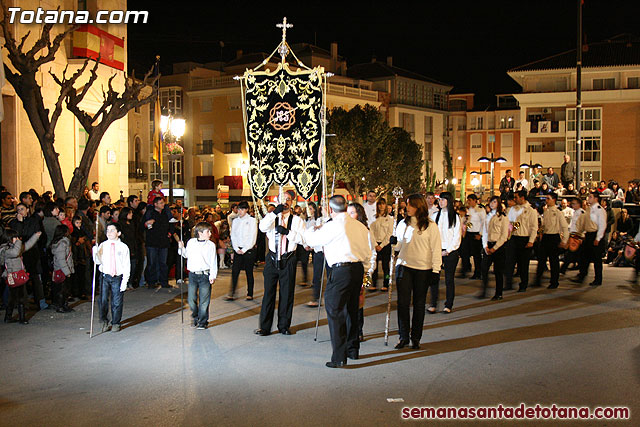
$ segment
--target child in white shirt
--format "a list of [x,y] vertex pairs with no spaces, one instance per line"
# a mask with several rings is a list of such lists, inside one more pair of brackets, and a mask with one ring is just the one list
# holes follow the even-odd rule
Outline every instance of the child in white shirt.
[[100,319],[102,323],[102,332],[106,332],[109,328],[108,314],[109,308],[109,296],[111,296],[111,318],[112,332],[119,332],[123,306],[123,296],[126,289],[130,274],[130,252],[128,246],[119,239],[121,232],[119,224],[115,223],[107,225],[106,234],[107,240],[103,242],[97,247],[93,246],[93,257],[94,261],[98,266],[101,273],[99,306],[100,310]]
[[187,259],[187,268],[189,271],[188,298],[189,306],[191,310],[193,322],[191,326],[201,330],[207,329],[209,314],[209,309],[211,294],[211,285],[213,285],[217,277],[216,246],[210,239],[212,231],[211,225],[205,222],[200,222],[194,227],[196,238],[189,239],[185,249],[184,242],[180,241],[178,250],[179,254]]

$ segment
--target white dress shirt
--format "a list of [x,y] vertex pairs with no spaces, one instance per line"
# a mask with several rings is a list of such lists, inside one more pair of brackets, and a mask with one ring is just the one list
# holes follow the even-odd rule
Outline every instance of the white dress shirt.
[[255,246],[257,237],[257,223],[256,219],[247,213],[243,217],[237,216],[233,222],[233,227],[230,235],[233,248],[235,252],[239,252],[241,250],[245,252],[252,249]]
[[196,238],[191,238],[187,243],[186,248],[178,248],[178,253],[185,258],[187,258],[187,269],[191,272],[209,271],[209,280],[211,281],[216,279],[217,275],[217,253],[215,244],[210,240],[205,240],[201,241]]
[[[320,217],[316,219],[310,218],[309,217],[305,223],[305,230],[309,230],[309,229],[313,230],[316,227],[322,225],[323,221],[323,217]],[[313,247],[312,247],[314,251],[316,253],[322,252],[323,250],[321,246],[315,246]],[[311,247],[308,244],[306,245],[310,247]]]
[[342,212],[334,216],[332,221],[326,223],[319,229],[315,230],[309,229],[304,232],[304,240],[308,246],[323,246],[326,261],[329,266],[342,262],[361,262],[366,272],[370,270],[372,258],[369,233],[366,226]]
[[516,188],[518,183],[521,183],[524,189],[529,190],[528,184],[528,180],[525,178],[521,179],[523,180],[516,180],[515,182],[514,189]]
[[590,218],[593,223],[597,225],[598,228],[596,238],[597,241],[601,241],[605,234],[607,225],[607,221],[605,209],[601,207],[597,202],[590,207]]
[[[451,253],[459,248],[461,240],[461,222],[456,214],[455,226],[449,227],[448,213],[447,209],[441,209],[439,220],[437,223],[441,236],[442,250]],[[438,216],[437,210],[431,217],[431,218],[435,223]]]
[[431,219],[427,228],[421,231],[417,230],[417,221],[415,217],[411,217],[409,226],[403,219],[398,225],[396,231],[398,242],[394,249],[399,252],[397,258],[396,265],[402,265],[419,270],[433,270],[434,273],[439,273],[442,265],[442,246],[440,233],[436,224]]
[[563,209],[562,208],[561,212],[564,216],[567,223],[570,223],[572,219],[573,213],[574,215],[574,211],[571,207],[567,207]]
[[576,227],[578,219],[583,213],[584,215],[584,211],[581,207],[580,209],[574,211],[570,221],[569,232],[572,233],[576,233],[577,231],[577,227]]
[[494,242],[495,244],[492,249],[498,250],[507,242],[509,235],[509,221],[506,215],[497,215],[497,210],[493,210],[486,216],[485,223],[483,224],[482,241],[482,246],[485,253],[489,242]]
[[[277,217],[275,213],[271,212],[263,217],[259,224],[260,230],[267,235],[268,239],[269,250],[274,253],[276,252],[276,245],[275,240],[277,235],[280,240],[279,246],[279,250],[281,254],[295,251],[298,244],[305,244],[302,237],[305,229],[305,224],[299,216],[293,215],[291,226],[288,235],[281,235],[276,232],[275,228],[276,218],[278,218],[278,225],[287,228],[290,214],[292,215],[291,211],[280,213]],[[283,248],[283,243],[287,244]]]
[[99,269],[102,273],[114,276],[122,275],[122,281],[120,287],[121,293],[126,290],[128,281],[130,276],[130,252],[128,246],[119,239],[114,240],[107,240],[103,242],[96,248],[96,246],[93,247],[93,258],[95,263],[99,265]]
[[468,223],[472,223],[472,227],[467,227],[467,232],[471,232],[478,233],[482,232],[483,225],[485,221],[486,215],[486,211],[482,208],[476,205],[476,207],[468,209]]
[[364,208],[367,219],[368,226],[371,227],[371,224],[375,221],[377,212],[377,208],[376,207],[377,203],[375,202],[371,204],[367,202],[365,203],[364,204]]

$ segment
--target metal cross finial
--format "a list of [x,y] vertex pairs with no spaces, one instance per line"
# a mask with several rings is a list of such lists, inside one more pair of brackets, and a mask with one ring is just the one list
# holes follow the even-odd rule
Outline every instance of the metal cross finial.
[[288,28],[292,28],[294,26],[291,24],[287,23],[287,19],[285,16],[283,19],[283,22],[276,25],[276,27],[281,28],[282,28],[282,41],[285,42],[286,42],[286,31]]

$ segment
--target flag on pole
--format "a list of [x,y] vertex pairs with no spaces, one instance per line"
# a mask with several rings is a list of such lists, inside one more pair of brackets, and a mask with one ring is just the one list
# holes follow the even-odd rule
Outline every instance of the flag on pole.
[[156,99],[154,110],[154,130],[153,153],[153,159],[156,161],[160,168],[162,167],[162,148],[163,138],[161,128],[160,126],[161,122],[161,110],[159,98],[159,94]]

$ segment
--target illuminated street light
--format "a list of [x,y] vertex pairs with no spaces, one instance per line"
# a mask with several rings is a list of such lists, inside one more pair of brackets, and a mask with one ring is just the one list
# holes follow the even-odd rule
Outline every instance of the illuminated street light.
[[[160,125],[164,141],[167,144],[176,142],[184,135],[186,127],[186,123],[184,119],[175,117],[170,114],[168,116],[164,115],[161,116]],[[173,195],[174,173],[173,160],[170,153],[169,160],[169,203],[174,203]]]

